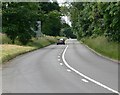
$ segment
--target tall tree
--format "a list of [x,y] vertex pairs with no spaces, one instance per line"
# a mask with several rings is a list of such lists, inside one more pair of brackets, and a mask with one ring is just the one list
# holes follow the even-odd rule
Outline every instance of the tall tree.
[[50,12],[55,10],[60,11],[60,8],[57,2],[52,2],[54,3],[48,2],[42,2],[38,4],[41,6],[41,10],[45,12],[46,14]]
[[42,28],[42,32],[48,35],[52,35],[55,36],[59,35],[60,30],[61,26],[60,8],[58,4],[57,3],[45,2],[39,2],[41,3],[35,2],[5,2],[7,3],[3,3],[2,7],[3,11],[2,10],[3,18],[2,17],[3,25],[3,32],[7,34],[7,36],[12,40],[13,44],[16,39],[17,39],[23,44],[27,44],[34,35],[35,37],[35,33],[31,30],[31,27],[37,30],[36,23],[37,20],[41,21]]
[[90,2],[92,3],[86,2],[74,2],[73,4],[72,2],[72,7],[70,8],[70,12],[72,24],[72,27],[78,38],[87,37],[85,36],[90,36],[95,37],[99,35],[105,35],[108,39],[109,40],[120,42],[120,27],[119,29],[120,24],[120,20],[119,16],[120,10],[120,2]]
[[12,2],[10,3],[6,2],[8,3],[3,3],[2,10],[3,8],[3,20],[2,18],[3,24],[3,32],[5,32],[10,39],[11,37],[11,39],[14,44],[15,39],[17,39],[23,44],[27,44],[27,43],[31,38],[34,34],[34,33],[31,29],[32,25],[33,26],[37,19],[35,18],[39,17],[37,15],[38,5],[35,3],[19,2]]
[[41,9],[43,13],[42,26],[42,32],[47,35],[56,36],[58,36],[60,34],[61,24],[61,17],[60,8],[58,4],[59,3],[53,2],[54,3],[48,2],[42,2],[44,3],[39,3],[40,7],[40,11]]
[[60,13],[57,11],[53,11],[49,12],[47,15],[46,13],[46,18],[44,22],[43,21],[42,29],[43,33],[47,35],[55,36],[59,36],[61,27],[61,22]]

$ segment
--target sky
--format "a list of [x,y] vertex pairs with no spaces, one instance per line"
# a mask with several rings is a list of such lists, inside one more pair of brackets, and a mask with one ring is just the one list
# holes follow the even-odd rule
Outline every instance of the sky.
[[[66,16],[62,16],[62,20],[63,18],[67,24],[71,26],[70,18]],[[63,2],[64,3],[69,0],[57,0],[57,1],[59,5],[60,6],[64,6]],[[54,0],[50,0],[50,2],[56,1]],[[66,5],[67,7],[67,4]]]
[[[63,16],[62,19],[64,19],[66,23],[70,25],[71,26],[70,18],[66,16]],[[66,0],[57,0],[57,1],[59,4],[59,6],[62,6],[64,4],[61,4],[66,2]]]
[[61,7],[62,4],[63,3],[67,0],[57,0],[57,1]]
[[63,16],[62,19],[64,19],[67,24],[71,26],[71,23],[69,17],[65,16]]

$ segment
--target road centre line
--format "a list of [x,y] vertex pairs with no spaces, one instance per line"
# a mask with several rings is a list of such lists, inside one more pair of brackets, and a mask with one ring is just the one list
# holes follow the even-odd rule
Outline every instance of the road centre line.
[[68,46],[68,44],[65,49],[64,50],[64,51],[62,55],[62,59],[64,63],[69,69],[73,71],[79,75],[92,82],[110,91],[116,93],[120,95],[120,93],[117,91],[99,82],[89,77],[78,71],[69,65],[65,59],[65,54],[67,50]]
[[85,79],[80,79],[83,81],[87,83],[89,82]]
[[61,67],[63,64],[64,63],[60,63]]
[[67,69],[68,72],[71,72],[71,69]]
[[60,61],[60,59],[57,60]]

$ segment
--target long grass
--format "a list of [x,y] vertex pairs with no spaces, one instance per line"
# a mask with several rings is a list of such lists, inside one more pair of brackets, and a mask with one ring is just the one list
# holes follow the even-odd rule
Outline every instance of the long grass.
[[0,57],[2,61],[1,63],[3,63],[21,54],[31,51],[44,47],[54,43],[58,40],[57,39],[56,37],[44,36],[46,37],[41,37],[37,39],[35,38],[33,38],[31,42],[30,42],[25,46],[16,45],[8,44],[2,44],[1,43],[0,48],[1,46],[0,51],[2,51],[0,55]]
[[91,48],[95,50],[97,52],[103,55],[116,60],[120,60],[120,51],[118,50],[120,45],[119,43],[113,42],[108,41],[104,36],[100,36],[96,38],[86,38],[82,41]]
[[7,37],[7,35],[0,33],[0,44],[11,44],[13,42],[10,40],[11,39]]
[[48,36],[43,36],[45,37],[41,37],[37,39],[35,38],[32,39],[32,42],[30,42],[26,45],[30,46],[33,46],[37,48],[41,48],[54,43],[58,40],[57,39],[56,37]]
[[7,44],[3,44],[2,46],[1,44],[2,53],[1,57],[0,55],[2,62],[3,62],[15,57],[16,56],[26,52],[28,52],[35,49],[35,47],[23,46],[13,45]]

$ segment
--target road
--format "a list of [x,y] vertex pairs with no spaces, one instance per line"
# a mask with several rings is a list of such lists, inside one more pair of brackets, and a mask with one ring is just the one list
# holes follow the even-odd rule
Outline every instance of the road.
[[4,65],[3,64],[2,77],[3,89],[3,93],[118,93],[118,64],[97,55],[91,51],[86,47],[82,44],[80,44],[77,40],[73,39],[70,39],[66,41],[67,45],[51,45],[47,47],[19,56],[8,62]]

